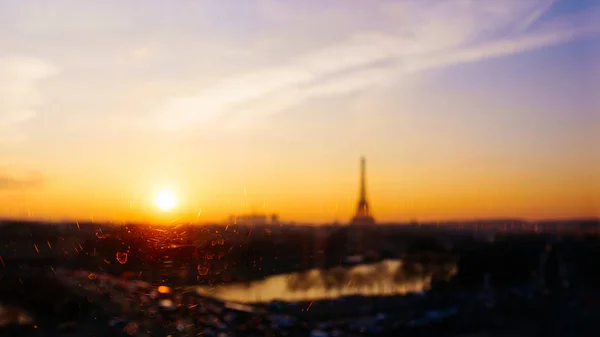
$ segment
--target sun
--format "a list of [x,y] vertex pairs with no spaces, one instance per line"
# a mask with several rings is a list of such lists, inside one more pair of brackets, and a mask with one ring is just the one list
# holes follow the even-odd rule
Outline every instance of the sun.
[[164,190],[155,194],[153,200],[154,205],[160,210],[165,212],[173,210],[178,204],[178,200],[174,193],[168,190]]

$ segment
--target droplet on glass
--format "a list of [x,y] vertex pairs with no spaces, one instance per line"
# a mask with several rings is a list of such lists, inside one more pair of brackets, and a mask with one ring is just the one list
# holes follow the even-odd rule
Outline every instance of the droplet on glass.
[[208,274],[209,270],[208,268],[202,266],[198,266],[197,271],[198,269],[198,274],[204,276]]
[[130,322],[125,326],[124,331],[129,335],[134,335],[137,333],[138,329],[138,324],[134,322]]
[[96,231],[95,234],[96,235],[98,239],[104,239],[110,236],[110,234],[105,234],[100,231]]
[[116,257],[117,261],[121,264],[125,264],[127,262],[128,254],[127,252],[117,252]]

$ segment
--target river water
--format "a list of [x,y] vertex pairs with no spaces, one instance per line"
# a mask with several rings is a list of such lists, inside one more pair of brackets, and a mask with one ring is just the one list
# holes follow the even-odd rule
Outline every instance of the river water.
[[388,295],[412,293],[425,291],[430,287],[433,272],[443,270],[445,276],[452,276],[456,271],[456,265],[432,266],[420,266],[419,271],[408,276],[402,268],[402,260],[385,260],[378,263],[358,265],[353,267],[336,267],[328,270],[312,269],[304,272],[276,275],[267,278],[263,280],[239,284],[225,285],[214,287],[201,286],[196,288],[198,293],[228,301],[245,302],[269,302],[274,300],[291,301],[317,300],[352,295]]

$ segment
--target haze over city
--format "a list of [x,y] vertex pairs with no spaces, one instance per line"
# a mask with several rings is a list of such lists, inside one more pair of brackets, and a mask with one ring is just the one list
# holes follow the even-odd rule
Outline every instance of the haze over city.
[[600,213],[600,94],[600,7],[597,1],[353,1],[143,1],[3,1],[0,7],[0,218],[82,219],[162,222],[180,218],[213,222],[238,213],[278,213],[282,219],[316,223],[349,220],[355,212],[359,178],[359,156],[367,156],[368,199],[378,222],[392,221],[513,217],[532,219],[598,217]]

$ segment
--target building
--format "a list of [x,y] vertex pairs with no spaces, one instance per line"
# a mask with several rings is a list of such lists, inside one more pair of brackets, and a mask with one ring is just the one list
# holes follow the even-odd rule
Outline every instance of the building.
[[360,183],[360,194],[355,215],[352,220],[351,225],[374,225],[375,221],[370,212],[369,204],[366,198],[366,181],[365,174],[366,176],[365,167],[365,159],[364,156],[361,160]]
[[230,224],[246,226],[274,225],[279,225],[279,217],[275,214],[268,216],[264,214],[250,214],[248,215],[233,215],[229,217],[228,222]]
[[365,157],[361,158],[360,175],[360,187],[359,198],[355,214],[348,227],[347,244],[348,259],[354,261],[359,257],[363,259],[373,245],[374,241],[370,234],[371,230],[368,229],[376,224],[371,212],[370,207],[366,195],[366,169]]

